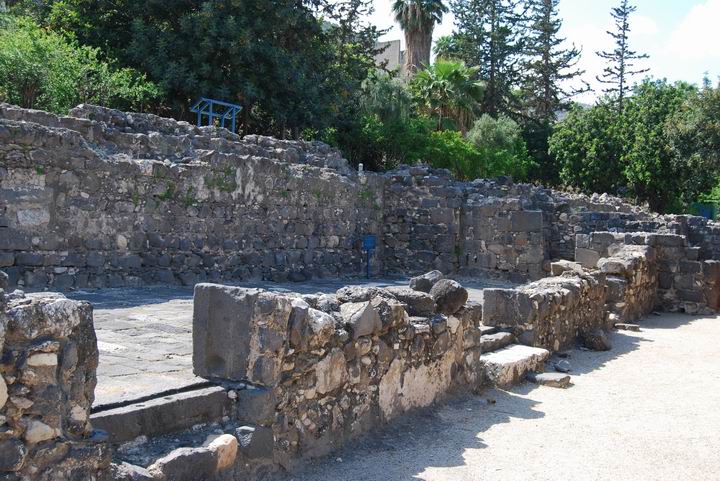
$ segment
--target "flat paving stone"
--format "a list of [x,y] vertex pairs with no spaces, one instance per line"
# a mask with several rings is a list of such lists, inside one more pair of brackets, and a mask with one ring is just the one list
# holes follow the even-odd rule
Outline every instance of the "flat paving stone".
[[[144,397],[190,386],[204,381],[193,374],[192,361],[192,333],[193,289],[188,287],[154,286],[141,288],[122,288],[91,290],[81,290],[65,293],[70,299],[90,301],[94,307],[94,320],[100,355],[97,386],[95,392],[95,407],[111,404],[127,402]],[[408,285],[408,279],[334,279],[280,284],[265,282],[244,283],[239,286],[261,288],[277,292],[308,294],[321,293],[333,293],[341,287],[355,285],[383,287]],[[488,287],[505,287],[513,285],[506,282],[490,280],[460,280],[461,284],[468,289],[470,300],[478,301],[482,300],[482,289]]]

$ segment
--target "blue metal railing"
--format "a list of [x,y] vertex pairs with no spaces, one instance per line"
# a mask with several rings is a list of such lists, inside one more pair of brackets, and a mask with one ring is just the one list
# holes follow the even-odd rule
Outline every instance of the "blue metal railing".
[[225,124],[226,120],[231,121],[231,132],[236,133],[236,119],[237,115],[243,108],[239,105],[212,99],[202,97],[190,110],[197,114],[197,127],[203,126],[203,119],[207,118],[207,125],[211,126],[215,124],[216,118],[219,122],[221,127],[225,128]]

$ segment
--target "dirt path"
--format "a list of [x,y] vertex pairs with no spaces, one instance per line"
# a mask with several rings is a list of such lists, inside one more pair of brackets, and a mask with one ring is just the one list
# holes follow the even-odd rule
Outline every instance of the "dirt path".
[[523,385],[510,392],[486,391],[482,395],[457,399],[444,406],[413,415],[386,430],[359,441],[329,458],[316,461],[288,478],[297,481],[399,481],[420,479],[428,481],[551,480],[720,480],[720,317],[693,317],[678,315],[663,315],[642,321],[642,333],[613,333],[614,351],[603,353],[573,351],[572,358],[574,386],[566,390]]

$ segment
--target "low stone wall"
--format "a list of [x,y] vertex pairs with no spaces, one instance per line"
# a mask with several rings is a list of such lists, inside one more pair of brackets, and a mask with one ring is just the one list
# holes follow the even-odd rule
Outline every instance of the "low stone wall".
[[0,346],[3,350],[0,370],[0,471],[5,473],[3,479],[25,479],[54,481],[96,479],[110,463],[109,453],[101,439],[95,438],[88,420],[96,382],[95,374],[98,361],[98,353],[92,318],[92,307],[87,303],[71,301],[58,294],[24,295],[17,293],[5,296],[0,288]]
[[427,293],[405,288],[343,288],[335,295],[289,297],[264,291],[207,284],[198,285],[195,290],[194,345],[196,374],[213,379],[246,380],[270,388],[268,399],[270,415],[254,422],[273,428],[276,462],[287,466],[300,456],[324,454],[376,426],[414,408],[427,406],[441,399],[455,387],[474,388],[482,382],[479,350],[481,311],[478,305],[466,304],[467,292],[454,281],[441,280]]
[[[650,284],[649,288],[652,292],[653,272],[657,274],[657,287],[654,307],[663,311],[688,313],[711,312],[719,308],[720,288],[720,262],[713,260],[700,260],[700,247],[690,247],[685,236],[675,234],[633,233],[622,234],[606,232],[596,232],[588,235],[578,235],[576,254],[576,259],[587,268],[605,267],[605,269],[622,269],[618,262],[604,260],[604,258],[620,255],[628,256],[631,251],[638,253],[643,252],[650,263],[648,269],[650,273],[645,278]],[[650,304],[647,295],[634,298],[636,303]],[[631,261],[626,257],[624,265]],[[649,248],[642,250],[641,246]],[[637,312],[648,311],[641,309]]]
[[589,274],[579,271],[569,270],[556,277],[550,277],[513,289],[485,289],[482,307],[484,324],[513,330],[515,334],[523,344],[555,351],[567,349],[573,346],[579,336],[586,332],[607,327],[607,315],[604,308],[606,302],[604,273]]
[[612,251],[614,252],[608,257],[602,258],[597,263],[598,269],[606,275],[607,295],[607,307],[614,320],[623,322],[634,321],[641,318],[655,309],[658,289],[657,265],[655,251],[651,246],[624,245]]

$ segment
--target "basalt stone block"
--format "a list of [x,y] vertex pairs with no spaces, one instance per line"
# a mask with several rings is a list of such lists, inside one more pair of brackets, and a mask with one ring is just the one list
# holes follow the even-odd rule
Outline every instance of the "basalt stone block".
[[435,300],[437,311],[446,315],[451,315],[459,311],[468,299],[468,291],[455,281],[447,279],[441,279],[431,288],[429,295]]
[[393,287],[395,286],[386,288],[387,291],[397,299],[407,305],[407,310],[410,316],[432,316],[435,312],[435,301],[429,294],[411,288],[399,287]]
[[485,289],[483,292],[482,315],[482,320],[483,324],[488,326],[505,325],[511,320],[513,324],[516,317],[514,306],[517,304],[518,292],[513,289]]
[[418,291],[429,293],[435,283],[444,278],[442,272],[435,270],[422,275],[411,278],[409,285],[411,289]]
[[372,306],[370,302],[349,302],[341,305],[341,315],[346,325],[352,334],[354,339],[372,334],[378,332],[382,329],[382,323],[378,311]]
[[575,253],[575,261],[581,265],[586,268],[596,268],[597,264],[601,257],[599,252],[590,249],[582,248],[576,248]]
[[541,211],[515,211],[511,213],[511,228],[513,232],[534,232],[542,230],[543,216]]
[[258,289],[249,289],[210,284],[199,284],[195,287],[193,321],[193,364],[195,374],[203,377],[226,379],[236,381],[247,380],[268,386],[275,385],[279,381],[283,350],[287,340],[288,325],[292,308],[292,298]]

